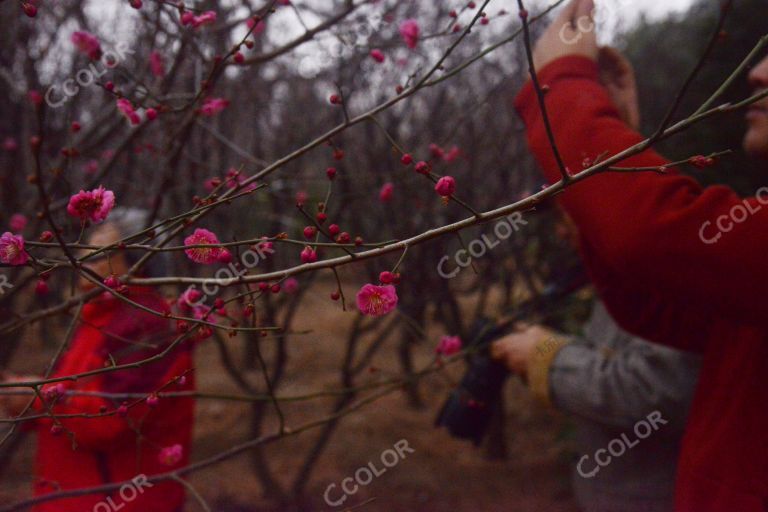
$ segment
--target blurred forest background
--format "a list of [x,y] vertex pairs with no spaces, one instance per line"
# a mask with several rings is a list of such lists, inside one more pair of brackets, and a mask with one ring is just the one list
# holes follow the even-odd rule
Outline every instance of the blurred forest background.
[[[205,181],[241,167],[248,176],[343,120],[342,110],[328,106],[328,96],[340,85],[350,109],[361,112],[393,96],[399,79],[449,43],[436,36],[413,57],[406,54],[392,19],[417,18],[426,34],[440,34],[446,24],[448,7],[432,2],[379,3],[370,8],[393,7],[372,28],[371,11],[359,10],[313,41],[274,58],[270,53],[284,41],[287,21],[269,21],[249,55],[264,56],[263,62],[229,68],[214,93],[232,104],[216,117],[201,117],[177,139],[178,119],[172,113],[130,130],[99,85],[86,88],[61,107],[46,111],[44,149],[50,163],[50,194],[59,199],[98,183],[115,191],[120,204],[149,208],[159,219],[191,207],[191,197],[205,195]],[[536,407],[518,382],[509,383],[504,416],[480,451],[433,428],[433,417],[462,370],[456,366],[404,387],[403,392],[319,429],[231,460],[191,478],[194,485],[218,510],[323,509],[322,492],[404,437],[416,452],[349,502],[373,498],[367,510],[472,510],[575,511],[568,484],[569,419]],[[412,248],[402,267],[399,315],[377,319],[363,318],[327,298],[336,287],[332,275],[301,276],[296,292],[260,298],[265,322],[294,334],[259,341],[255,335],[215,336],[197,352],[199,388],[208,392],[264,393],[253,344],[264,343],[271,377],[280,394],[292,395],[357,386],[376,378],[412,373],[433,359],[436,340],[445,333],[465,337],[477,317],[502,315],[555,279],[552,270],[577,259],[556,209],[546,205],[523,215],[529,225],[450,280],[437,273],[438,262],[492,227],[483,226]],[[226,52],[248,16],[241,13],[247,2],[198,3],[219,12],[219,23],[202,38],[171,35],[157,10],[128,11],[136,23],[78,2],[62,1],[30,22],[8,0],[0,2],[0,144],[0,227],[4,231],[13,213],[25,213],[31,220],[26,232],[32,240],[45,228],[35,216],[36,191],[26,182],[33,165],[25,144],[40,122],[26,95],[72,76],[87,63],[66,48],[70,32],[79,28],[98,34],[109,47],[125,41],[133,53],[110,74],[115,86],[140,105],[170,104],[192,94],[203,73],[196,57]],[[364,123],[332,139],[332,145],[306,153],[270,178],[266,191],[218,210],[205,221],[224,239],[235,240],[285,232],[299,240],[305,221],[295,210],[296,194],[306,194],[309,204],[326,200],[329,217],[353,235],[372,240],[398,239],[468,216],[461,208],[445,208],[413,172],[405,172],[388,139],[375,123]],[[418,159],[433,159],[437,171],[455,176],[463,199],[479,211],[501,206],[539,189],[542,184],[510,103],[525,79],[521,41],[514,41],[454,77],[377,116],[379,124]],[[700,0],[687,12],[662,20],[624,19],[614,40],[636,67],[645,135],[653,132],[706,45],[718,15],[718,1]],[[728,183],[747,195],[766,183],[766,175],[740,155],[744,116],[735,114],[702,123],[658,146],[671,160],[733,148],[735,153],[695,176],[706,183]],[[739,0],[726,24],[727,32],[679,110],[678,118],[695,110],[724,80],[766,30],[765,0]],[[275,429],[276,418],[268,402],[199,401],[195,458],[212,455],[235,443]],[[68,315],[45,319],[22,332],[0,335],[0,369],[38,373],[51,356]],[[49,295],[34,295],[35,276],[27,270],[2,269],[16,287],[0,298],[0,324],[16,314],[56,304],[69,295],[73,276],[63,272],[51,277]],[[33,438],[21,434],[0,449],[0,504],[29,495]],[[476,29],[450,60],[455,64],[475,54],[479,47],[502,38],[518,22],[516,14],[500,15],[501,2],[491,2],[490,24]],[[289,423],[299,423],[346,407],[359,394],[345,394],[316,401],[300,401],[286,409]],[[589,309],[588,293],[571,299],[548,323],[575,334]],[[343,268],[343,283],[375,282],[379,272],[394,265],[396,256]],[[266,272],[298,263],[299,250],[277,244],[275,253],[255,271]],[[201,269],[183,258],[172,260],[171,275],[203,275]],[[165,73],[159,77],[149,72],[151,50],[165,56]],[[371,47],[382,48],[390,57],[382,67],[367,57]],[[745,97],[750,91],[742,80],[725,95],[728,101]],[[326,199],[328,166],[339,169],[331,197]],[[394,186],[392,201],[381,203],[378,192],[388,182]],[[333,10],[322,5],[305,11],[325,20]],[[60,148],[77,146],[77,157],[58,156]],[[77,238],[77,224],[66,226],[68,239]],[[84,125],[77,135],[67,129],[74,120]],[[326,57],[342,40],[340,56]],[[432,143],[451,156],[437,158]],[[344,149],[344,160],[333,160],[335,149]],[[184,290],[167,289],[169,298]]]

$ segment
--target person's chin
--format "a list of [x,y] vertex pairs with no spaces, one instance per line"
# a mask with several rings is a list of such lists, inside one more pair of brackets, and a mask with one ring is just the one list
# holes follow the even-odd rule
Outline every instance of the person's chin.
[[753,127],[748,130],[744,138],[743,145],[745,151],[751,156],[764,159],[768,159],[768,124],[767,126]]

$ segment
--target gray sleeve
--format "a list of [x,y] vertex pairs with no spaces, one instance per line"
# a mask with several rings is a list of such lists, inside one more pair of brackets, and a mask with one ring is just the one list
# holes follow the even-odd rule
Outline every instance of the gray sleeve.
[[[553,360],[549,374],[550,393],[553,404],[562,410],[587,419],[621,428],[630,427],[657,409],[675,430],[683,431],[698,375],[699,360],[697,356],[647,342],[641,339],[627,336],[623,341],[594,339],[578,340],[562,348]],[[601,335],[593,329],[587,329],[593,339]],[[605,336],[615,336],[611,329],[606,329]]]

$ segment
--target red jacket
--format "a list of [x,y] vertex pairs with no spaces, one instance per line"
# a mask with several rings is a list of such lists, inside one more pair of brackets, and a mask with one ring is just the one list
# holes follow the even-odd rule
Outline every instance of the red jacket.
[[[51,433],[52,420],[46,418],[37,422],[39,432],[34,494],[41,495],[56,491],[98,486],[106,483],[133,480],[133,484],[108,494],[96,494],[46,502],[34,508],[35,512],[81,512],[95,510],[120,510],[124,512],[177,512],[184,502],[184,488],[176,482],[146,483],[144,477],[187,464],[191,443],[194,408],[194,399],[166,397],[152,409],[144,403],[130,408],[127,416],[112,415],[95,418],[61,419],[65,431],[56,435]],[[86,304],[71,344],[54,372],[55,376],[70,375],[100,368],[109,363],[110,354],[118,364],[141,360],[162,350],[174,336],[168,320],[137,309],[109,295]],[[63,384],[69,390],[121,393],[131,392],[152,393],[193,367],[190,345],[182,344],[164,358],[136,369],[102,374]],[[99,413],[102,409],[113,412],[123,401],[89,396],[72,396],[54,403],[55,414]],[[128,292],[131,299],[153,310],[163,312],[169,310],[164,300],[151,290],[138,288]],[[163,465],[158,459],[160,448],[181,444],[184,450],[181,460],[172,466]],[[185,382],[172,384],[163,390],[169,392],[195,389],[191,372],[185,374]],[[39,402],[35,407],[41,412]]]
[[[561,196],[562,204],[579,227],[584,260],[599,291],[613,316],[628,330],[659,343],[703,353],[703,366],[689,421],[677,477],[676,510],[680,512],[765,512],[768,508],[768,383],[768,330],[765,299],[768,288],[768,197],[742,199],[723,185],[704,188],[670,168],[668,176],[651,173],[606,173],[574,185]],[[593,159],[605,151],[613,155],[643,139],[622,122],[606,90],[599,84],[597,64],[587,58],[571,56],[559,59],[540,71],[541,82],[550,87],[546,100],[558,145],[569,169],[580,170],[585,157]],[[550,182],[559,180],[559,171],[550,150],[532,85],[528,82],[515,103],[528,128],[528,143]],[[663,166],[669,162],[651,150],[624,161],[621,166]]]

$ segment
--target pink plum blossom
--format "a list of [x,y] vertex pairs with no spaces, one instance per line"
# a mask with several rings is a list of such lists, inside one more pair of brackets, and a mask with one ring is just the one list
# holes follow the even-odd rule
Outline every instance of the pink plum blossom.
[[[234,168],[231,168],[227,171],[226,184],[230,189],[234,189],[242,185],[242,183],[248,178],[241,172]],[[243,188],[244,191],[252,191],[256,189],[257,184],[252,182]]]
[[152,73],[155,77],[162,78],[165,74],[165,62],[162,54],[157,51],[152,51],[149,58],[150,64],[150,68]]
[[190,285],[178,298],[177,303],[182,310],[186,312],[196,307],[199,307],[202,302],[203,297],[203,293]]
[[356,298],[357,307],[362,314],[376,317],[385,315],[394,310],[398,302],[398,297],[394,286],[391,285],[379,286],[371,284],[365,284],[358,292]]
[[373,49],[370,53],[371,58],[373,58],[376,62],[381,63],[385,62],[386,58],[384,54],[381,50],[377,49]]
[[215,11],[207,11],[199,15],[195,15],[193,12],[185,11],[181,16],[181,24],[185,26],[190,25],[195,28],[199,28],[200,26],[212,24],[216,21],[217,15]]
[[435,190],[440,196],[445,197],[449,197],[455,192],[456,188],[456,183],[454,178],[450,176],[445,176],[440,178],[435,186]]
[[113,192],[104,188],[103,186],[99,186],[98,188],[90,191],[81,191],[71,196],[67,207],[67,211],[71,216],[79,218],[83,222],[89,220],[94,223],[100,223],[105,220],[115,205],[115,196]]
[[413,49],[417,46],[420,33],[420,27],[417,21],[413,19],[409,19],[402,22],[399,29],[402,37],[408,47]]
[[22,232],[25,228],[28,222],[27,218],[22,214],[16,213],[11,216],[9,223],[9,226],[12,232],[17,233]]
[[128,99],[122,98],[117,100],[117,107],[124,116],[129,120],[132,125],[138,125],[141,121],[140,116],[136,112],[132,103]]
[[445,161],[449,163],[454,161],[460,157],[461,155],[461,151],[457,146],[453,146],[450,150],[445,153],[443,158],[444,160]]
[[172,466],[177,464],[181,459],[183,455],[183,448],[181,444],[174,444],[174,445],[167,447],[161,449],[158,455],[158,461],[162,464],[168,466]]
[[17,140],[13,137],[6,137],[3,142],[2,146],[5,151],[10,152],[16,151],[18,148],[18,144]]
[[304,263],[313,263],[317,261],[318,257],[317,252],[310,247],[308,245],[300,254],[301,261]]
[[71,39],[72,42],[80,52],[88,56],[92,60],[97,60],[101,58],[102,52],[99,40],[92,34],[86,31],[77,31],[72,34]]
[[225,109],[229,105],[229,101],[223,98],[208,98],[204,100],[203,104],[199,110],[202,115],[210,117],[215,115],[219,113]]
[[[196,263],[207,264],[211,264],[217,262],[222,254],[222,247],[194,247],[185,249],[185,253],[190,259]],[[212,232],[202,228],[197,228],[192,235],[188,236],[184,241],[184,246],[197,245],[213,245],[220,244],[219,238]]]
[[384,184],[381,188],[379,193],[379,197],[380,201],[385,203],[391,201],[393,196],[394,188],[393,183],[389,182]]
[[289,294],[293,294],[297,292],[299,288],[299,283],[297,279],[293,278],[289,278],[284,281],[283,286],[284,291]]
[[28,255],[24,250],[24,238],[19,235],[15,235],[9,232],[4,232],[0,238],[0,262],[13,266],[24,265],[29,259]]
[[461,350],[462,346],[462,340],[457,336],[443,336],[435,350],[438,355],[449,356],[457,353]]
[[262,20],[257,21],[253,18],[249,18],[246,22],[248,29],[252,29],[252,35],[259,35],[263,33],[266,28],[266,23]]

